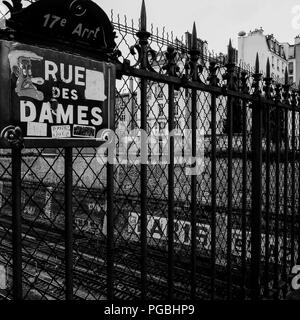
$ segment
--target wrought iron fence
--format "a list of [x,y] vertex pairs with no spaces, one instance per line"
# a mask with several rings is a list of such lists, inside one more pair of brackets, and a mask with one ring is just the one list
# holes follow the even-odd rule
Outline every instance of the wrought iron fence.
[[[0,289],[0,295],[6,299],[143,299],[285,299],[289,289],[289,272],[299,260],[299,193],[299,130],[300,126],[299,91],[290,87],[286,78],[285,84],[275,84],[270,75],[270,65],[261,73],[257,57],[255,70],[249,71],[234,62],[234,51],[230,42],[227,57],[214,56],[204,52],[203,43],[197,39],[195,25],[187,42],[146,30],[145,8],[143,5],[139,29],[112,18],[121,55],[117,64],[118,75],[115,114],[115,131],[119,134],[118,147],[123,146],[114,164],[106,163],[104,157],[99,156],[99,149],[92,147],[57,149],[51,145],[41,148],[1,150],[0,175],[0,261],[7,278]],[[176,163],[178,153],[185,149],[173,135],[166,143],[165,135],[174,130],[180,137],[190,131],[191,155],[195,158],[199,145],[202,151],[197,174],[189,175],[187,169],[192,170],[196,163]],[[129,155],[140,156],[142,151],[140,138],[128,140],[131,136],[128,131],[143,129],[151,139],[146,163],[123,163],[120,159]]]

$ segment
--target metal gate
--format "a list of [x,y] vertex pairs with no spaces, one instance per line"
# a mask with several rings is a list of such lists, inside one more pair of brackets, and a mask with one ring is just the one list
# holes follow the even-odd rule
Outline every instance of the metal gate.
[[119,52],[116,64],[118,78],[117,83],[114,124],[115,133],[113,161],[107,161],[109,156],[103,145],[97,148],[91,146],[56,148],[52,143],[40,149],[31,144],[22,149],[19,144],[9,149],[1,149],[0,176],[0,295],[5,299],[91,299],[95,300],[116,299],[120,300],[175,299],[285,299],[290,289],[289,275],[293,266],[299,263],[300,216],[299,153],[300,143],[299,90],[289,85],[287,71],[284,84],[277,83],[270,77],[270,63],[261,67],[257,55],[255,71],[235,63],[235,52],[230,42],[226,56],[212,55],[205,51],[205,44],[197,38],[195,23],[192,33],[180,40],[164,32],[147,31],[145,6],[143,1],[139,30],[112,16]]

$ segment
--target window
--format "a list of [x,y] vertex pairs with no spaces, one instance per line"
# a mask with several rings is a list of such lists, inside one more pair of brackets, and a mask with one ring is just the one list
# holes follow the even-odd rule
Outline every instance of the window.
[[159,88],[158,95],[158,99],[162,99],[163,97],[163,89],[161,88]]
[[53,157],[57,156],[58,152],[57,154],[57,149],[55,148],[44,148],[42,154],[43,152],[43,156]]
[[119,117],[120,121],[123,121],[123,123],[126,119],[125,113],[125,109],[123,107],[120,111],[120,116]]
[[175,107],[174,114],[176,116],[178,116],[179,112],[179,106],[178,102],[175,102],[175,106],[173,107]]
[[161,121],[159,122],[158,123],[159,129],[159,133],[163,133],[164,129],[165,129],[166,123]]
[[125,114],[123,111],[120,116],[120,121],[124,122],[126,119]]
[[164,116],[164,105],[160,103],[158,105],[158,116],[160,117]]
[[290,75],[294,73],[294,63],[293,62],[289,62],[288,67],[288,71]]

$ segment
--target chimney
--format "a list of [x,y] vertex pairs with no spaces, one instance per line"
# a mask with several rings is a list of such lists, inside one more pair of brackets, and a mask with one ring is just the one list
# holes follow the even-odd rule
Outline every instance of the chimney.
[[300,42],[300,35],[297,35],[295,38],[295,45],[298,45]]

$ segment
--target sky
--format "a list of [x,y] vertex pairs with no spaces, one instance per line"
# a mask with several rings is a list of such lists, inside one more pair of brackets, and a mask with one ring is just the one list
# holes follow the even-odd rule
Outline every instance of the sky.
[[[280,42],[285,42],[294,43],[294,37],[300,33],[300,0],[183,0],[145,0],[148,26],[152,23],[161,30],[164,25],[165,30],[171,32],[179,38],[187,31],[191,31],[193,23],[195,20],[198,37],[204,40],[207,40],[209,49],[218,52],[225,52],[230,38],[232,39],[233,46],[237,47],[238,31],[243,31],[248,32],[253,29],[263,27],[265,35],[273,33],[276,39]],[[126,15],[129,20],[138,21],[142,0],[95,0],[110,17],[111,9],[122,17]],[[299,25],[293,27],[293,20],[295,20],[299,15]],[[296,13],[291,12],[294,9]]]
[[[174,37],[181,38],[186,31],[191,31],[194,20],[197,28],[197,36],[203,40],[207,40],[210,51],[221,52],[225,52],[230,38],[232,39],[233,46],[237,47],[238,32],[243,31],[247,32],[262,27],[267,35],[273,33],[276,39],[280,42],[288,42],[292,44],[296,35],[300,34],[300,0],[182,0],[145,0],[147,13],[148,31],[151,23],[161,31],[164,26],[169,33],[173,32]],[[128,21],[134,20],[136,27],[139,16],[142,0],[94,0],[110,17],[112,8],[115,15],[119,14],[122,18],[126,15]],[[0,0],[0,13],[6,12],[7,10]],[[298,17],[298,24],[293,26],[293,20]],[[291,12],[294,9],[296,13]]]

